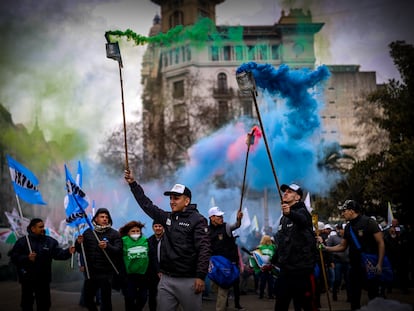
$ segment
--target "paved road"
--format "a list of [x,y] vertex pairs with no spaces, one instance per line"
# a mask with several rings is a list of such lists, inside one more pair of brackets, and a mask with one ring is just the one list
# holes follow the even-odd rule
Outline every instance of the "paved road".
[[[52,311],[85,311],[86,309],[82,308],[78,305],[79,297],[79,291],[75,289],[80,288],[81,282],[66,283],[52,284]],[[18,283],[13,281],[0,281],[0,311],[19,311],[20,287]],[[253,311],[260,310],[267,311],[274,310],[274,300],[264,299],[258,299],[258,296],[253,293],[248,293],[250,294],[241,296],[241,304],[246,310]],[[394,290],[387,301],[380,301],[379,305],[385,307],[387,303],[407,303],[414,306],[414,289],[411,290],[409,295],[402,295],[398,290]],[[340,293],[337,302],[331,301],[331,310],[328,304],[326,294],[321,295],[321,300],[322,306],[321,311],[332,310],[336,311],[345,310],[349,310],[349,304],[345,302],[344,294]],[[113,291],[113,311],[124,310],[124,304],[122,295],[118,292]],[[203,311],[215,311],[215,306],[214,295],[212,295],[211,300],[203,300]],[[230,299],[228,310],[234,310],[234,301]],[[367,298],[365,294],[362,299],[362,304],[367,304]],[[388,307],[383,310],[395,310]],[[378,307],[374,311],[380,310]],[[148,310],[146,306],[145,310]]]

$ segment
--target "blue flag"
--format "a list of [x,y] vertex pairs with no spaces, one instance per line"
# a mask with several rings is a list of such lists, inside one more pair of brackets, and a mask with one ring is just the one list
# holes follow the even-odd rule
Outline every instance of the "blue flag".
[[37,204],[46,205],[41,196],[41,194],[38,189],[39,182],[35,175],[32,172],[15,160],[8,155],[6,155],[10,172],[11,178],[16,194],[22,199],[31,204]]
[[[75,181],[72,177],[71,174],[66,165],[64,165],[65,169],[66,179],[66,184],[67,194],[65,198],[64,204],[67,217],[66,221],[69,226],[78,226],[81,224],[86,222],[93,231],[93,226],[85,211],[89,204],[89,200],[86,194]],[[82,171],[80,167],[80,163],[78,163],[78,174],[82,175]],[[80,176],[79,180],[82,180],[82,177]]]

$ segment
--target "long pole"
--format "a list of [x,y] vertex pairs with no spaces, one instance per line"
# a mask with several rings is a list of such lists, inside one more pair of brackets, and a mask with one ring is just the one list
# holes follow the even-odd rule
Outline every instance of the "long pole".
[[239,210],[238,209],[239,213],[242,209],[242,205],[245,189],[246,175],[248,162],[250,147],[253,143],[254,139],[254,135],[255,129],[253,128],[251,132],[247,134],[246,145],[247,143],[247,148],[245,160],[244,170],[242,186],[241,192],[241,196]]
[[[318,246],[320,259],[321,261],[321,267],[323,275],[324,281],[325,290],[326,292],[329,309],[331,311],[332,309],[330,299],[328,286],[327,277],[324,260],[322,249],[319,244]],[[312,215],[312,221],[315,228],[316,235],[319,236],[318,221],[318,215],[315,211]]]
[[122,73],[122,66],[121,62],[118,62],[119,66],[120,85],[121,87],[121,95],[122,103],[121,101],[122,106],[123,120],[123,126],[124,138],[125,158],[125,167],[127,171],[129,169],[128,156],[127,140],[126,123],[125,111],[124,98],[123,84]]
[[[18,195],[16,193],[16,197],[19,213],[21,218],[23,219],[23,215],[19,199]],[[28,234],[25,235],[27,243],[29,250],[30,253],[32,253],[32,249],[29,238]]]
[[280,199],[281,202],[283,202],[282,195],[280,188],[280,187],[276,172],[273,162],[266,136],[262,121],[260,112],[259,110],[255,92],[255,90],[251,90],[251,92],[254,102],[255,109],[256,111],[263,137],[268,157],[270,162],[273,175],[276,183],[277,189]]

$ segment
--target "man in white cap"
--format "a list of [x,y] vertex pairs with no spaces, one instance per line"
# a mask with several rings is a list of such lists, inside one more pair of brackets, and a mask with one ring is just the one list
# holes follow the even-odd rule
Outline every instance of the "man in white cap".
[[165,191],[164,195],[169,197],[171,211],[165,211],[156,206],[145,194],[143,189],[135,180],[131,170],[125,170],[124,176],[137,202],[144,212],[155,221],[163,226],[165,230],[163,239],[160,245],[160,253],[159,266],[161,277],[158,286],[157,309],[163,311],[170,310],[175,311],[179,304],[184,311],[202,310],[202,293],[205,288],[205,280],[208,270],[211,248],[207,219],[198,212],[197,205],[191,203],[192,194],[189,188],[181,184],[175,184],[171,190]]
[[[232,232],[241,226],[241,221],[244,214],[238,210],[236,223],[232,225],[225,222],[223,218],[224,212],[218,207],[216,206],[209,209],[208,214],[210,220],[210,224],[209,228],[212,251],[212,256],[219,255],[228,259],[233,263],[238,264],[239,261],[238,250],[236,242]],[[226,310],[226,305],[229,288],[217,284],[217,290],[216,311]],[[235,308],[240,310],[243,309],[240,304],[240,302],[235,300]]]
[[287,185],[283,184],[280,189],[283,193],[282,211],[282,215],[278,229],[275,238],[275,242],[277,251],[272,261],[280,268],[280,274],[276,286],[276,299],[275,310],[282,311],[288,311],[291,300],[296,308],[303,308],[303,310],[313,310],[314,293],[313,292],[314,284],[312,283],[313,277],[313,273],[317,257],[317,251],[311,216],[302,200],[303,192],[299,185],[295,184]]

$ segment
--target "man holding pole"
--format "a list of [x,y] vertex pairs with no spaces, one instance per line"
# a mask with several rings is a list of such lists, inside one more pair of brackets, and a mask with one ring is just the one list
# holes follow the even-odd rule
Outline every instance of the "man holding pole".
[[[231,225],[225,222],[223,218],[224,212],[221,211],[219,207],[216,206],[209,209],[208,214],[210,222],[209,229],[209,234],[211,242],[212,256],[218,255],[226,258],[233,263],[239,263],[238,247],[236,243],[236,239],[233,235],[233,231],[240,227],[243,214],[241,210],[238,210],[237,215],[236,222]],[[216,311],[223,311],[227,309],[226,305],[229,289],[228,287],[224,287],[219,284],[214,283],[217,289]],[[235,308],[239,310],[243,309],[240,304],[240,301],[235,301]],[[237,277],[237,282],[240,280]]]
[[278,251],[274,257],[273,261],[280,269],[280,275],[276,282],[276,296],[275,311],[287,311],[292,300],[296,311],[301,310],[310,311],[315,309],[313,305],[313,272],[317,257],[317,252],[315,236],[313,231],[311,214],[307,210],[305,204],[301,200],[304,191],[297,184],[283,185],[279,188],[283,192],[282,201],[282,215],[278,229],[275,238],[275,243]]
[[84,289],[84,294],[85,304],[88,310],[98,311],[94,299],[98,288],[101,292],[101,311],[112,310],[112,302],[111,298],[112,286],[112,280],[114,273],[119,273],[114,263],[119,263],[122,258],[122,241],[119,232],[112,228],[112,219],[109,212],[106,208],[99,208],[92,220],[95,229],[89,228],[82,234],[78,236],[75,245],[77,252],[82,253],[82,243],[85,254],[85,266],[88,269],[87,274],[89,278],[85,280]]
[[59,260],[65,260],[70,258],[75,251],[75,247],[69,247],[69,249],[63,249],[58,246],[58,241],[51,237],[45,235],[44,222],[38,218],[32,219],[27,228],[28,236],[22,237],[17,241],[10,252],[11,262],[16,265],[22,292],[21,293],[21,310],[33,310],[33,304],[36,299],[37,310],[49,310],[51,306],[50,286],[51,278],[51,271],[52,259]]

